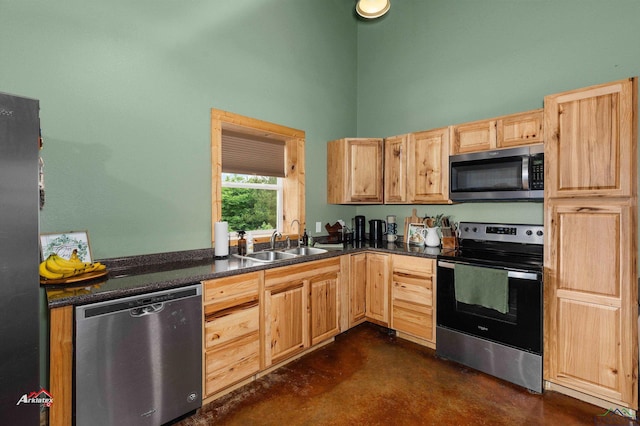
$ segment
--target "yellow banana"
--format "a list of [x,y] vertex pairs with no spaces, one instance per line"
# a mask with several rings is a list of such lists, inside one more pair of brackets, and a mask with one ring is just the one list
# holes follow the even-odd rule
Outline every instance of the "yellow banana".
[[105,270],[107,267],[99,262],[87,263],[89,262],[82,262],[77,256],[75,250],[70,260],[65,259],[55,254],[49,255],[47,259],[40,264],[40,275],[48,279],[54,279],[67,278],[91,272]]
[[60,256],[53,254],[52,259],[59,267],[64,268],[78,269],[83,268],[85,264],[81,262],[80,263],[71,261]]
[[72,266],[64,266],[60,263],[58,263],[59,256],[51,254],[46,261],[46,268],[50,271],[54,273],[63,274],[68,274],[76,270],[76,268]]
[[77,249],[74,249],[69,259],[69,261],[78,263],[82,263],[82,261],[79,257],[77,253]]
[[63,277],[63,274],[53,272],[48,269],[47,268],[47,261],[44,261],[40,263],[39,268],[39,272],[40,276],[41,276],[48,279],[59,279]]

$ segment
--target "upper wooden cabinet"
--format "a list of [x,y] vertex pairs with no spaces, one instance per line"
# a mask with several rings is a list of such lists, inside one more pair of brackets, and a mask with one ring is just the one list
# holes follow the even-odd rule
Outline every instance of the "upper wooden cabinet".
[[543,109],[503,116],[496,118],[471,122],[453,126],[450,151],[451,155],[496,149],[540,143],[544,141]]
[[327,202],[331,204],[381,204],[383,200],[383,140],[376,138],[347,138],[328,142],[327,150]]
[[386,138],[384,142],[385,156],[384,168],[385,180],[384,200],[385,204],[433,204],[450,203],[448,189],[448,164],[450,127],[419,132]]
[[437,129],[410,134],[408,142],[407,171],[407,190],[409,202],[413,204],[430,203],[452,203],[449,199],[449,145],[450,127]]
[[384,140],[384,202],[387,204],[404,204],[408,202],[407,193],[407,163],[409,134],[395,136],[389,137]]
[[637,118],[634,114],[635,104],[633,81],[629,79],[549,96],[545,96],[545,126],[548,134],[545,149],[545,189],[548,197],[594,196],[627,197],[635,190],[636,181],[629,178],[632,174],[636,156],[636,148],[634,142]]

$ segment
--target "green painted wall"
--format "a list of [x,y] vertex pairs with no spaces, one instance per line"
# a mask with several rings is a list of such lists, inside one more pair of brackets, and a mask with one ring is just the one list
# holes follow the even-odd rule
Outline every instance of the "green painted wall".
[[[212,1],[138,0],[132,1],[68,0],[64,2],[0,0],[0,90],[40,99],[46,175],[47,203],[41,217],[41,232],[88,229],[94,254],[98,258],[210,247],[210,216],[209,109],[214,107],[300,129],[307,132],[307,223],[313,235],[316,222],[349,221],[357,212],[378,219],[388,214],[407,215],[413,206],[331,206],[326,204],[326,141],[347,136],[388,136],[541,107],[544,95],[637,75],[640,70],[640,3],[636,0],[411,0],[393,1],[389,15],[372,23],[355,20],[352,0],[260,0]],[[446,206],[418,206],[418,214],[448,213],[458,220],[468,219],[528,222],[542,222],[542,203],[481,204]]]
[[41,232],[88,230],[94,256],[100,258],[210,247],[211,224],[210,143],[210,108],[214,107],[307,131],[307,221],[330,221],[344,207],[326,205],[326,141],[356,132],[356,93],[357,28],[350,3],[343,0],[212,0],[111,0],[67,0],[63,2],[0,0],[0,91],[41,99],[41,127],[45,141],[46,205],[41,215]]
[[[390,13],[378,21],[361,23],[358,27],[358,135],[385,137],[543,107],[544,95],[640,75],[640,2],[633,0],[600,1],[596,0],[404,0],[393,1]],[[418,215],[442,213],[451,215],[457,220],[486,220],[543,223],[543,203],[469,203],[455,206],[418,206]],[[357,212],[369,218],[384,218],[385,214],[409,215],[413,206],[369,206],[357,208]]]

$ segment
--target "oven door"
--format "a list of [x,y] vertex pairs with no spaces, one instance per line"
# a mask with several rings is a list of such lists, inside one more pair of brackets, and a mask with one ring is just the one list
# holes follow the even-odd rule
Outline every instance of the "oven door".
[[542,354],[542,281],[540,272],[527,272],[512,270],[508,270],[508,309],[506,313],[501,313],[496,310],[478,305],[462,303],[456,300],[455,293],[455,276],[454,272],[456,263],[439,260],[437,270],[437,326],[443,327],[495,342],[538,354]]

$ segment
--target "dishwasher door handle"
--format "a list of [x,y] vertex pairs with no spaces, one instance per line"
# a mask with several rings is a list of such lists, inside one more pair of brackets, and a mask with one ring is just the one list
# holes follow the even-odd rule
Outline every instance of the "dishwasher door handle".
[[164,303],[154,303],[156,304],[148,305],[143,307],[131,309],[129,314],[133,317],[143,317],[149,315],[156,314],[160,312],[164,309]]

